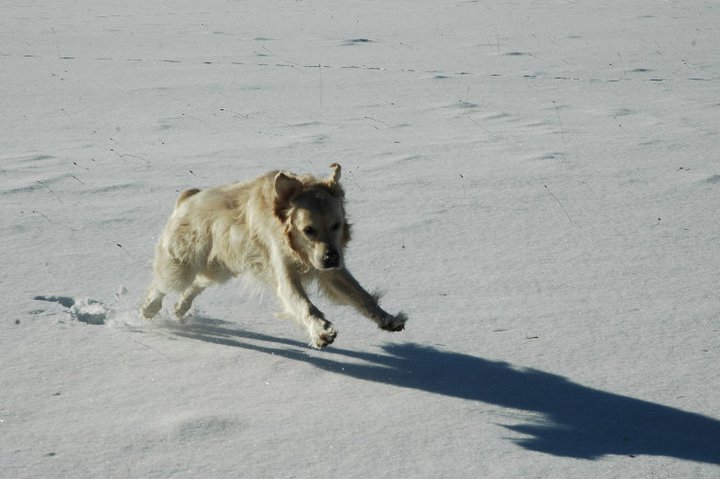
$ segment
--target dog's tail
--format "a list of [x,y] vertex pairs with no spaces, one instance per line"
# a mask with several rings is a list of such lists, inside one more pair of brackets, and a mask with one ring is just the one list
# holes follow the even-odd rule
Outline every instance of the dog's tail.
[[178,208],[185,200],[194,195],[200,192],[201,190],[197,188],[193,188],[193,189],[186,190],[181,193],[176,202],[175,208]]

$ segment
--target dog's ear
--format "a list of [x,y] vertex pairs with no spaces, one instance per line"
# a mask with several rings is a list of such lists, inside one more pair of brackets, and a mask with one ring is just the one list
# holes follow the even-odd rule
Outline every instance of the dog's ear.
[[333,172],[328,179],[328,184],[331,185],[339,183],[339,182],[341,175],[341,165],[337,163],[334,163],[329,166],[333,169]]
[[340,198],[344,198],[344,192],[342,187],[339,181],[341,176],[341,167],[338,163],[334,163],[330,165],[333,170],[332,174],[328,178],[322,182],[329,190],[333,195]]
[[274,214],[283,221],[286,219],[291,200],[303,191],[303,184],[296,178],[289,176],[282,172],[278,172],[274,179]]

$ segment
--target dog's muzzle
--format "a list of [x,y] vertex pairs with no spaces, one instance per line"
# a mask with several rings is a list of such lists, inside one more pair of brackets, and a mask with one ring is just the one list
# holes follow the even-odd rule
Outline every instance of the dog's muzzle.
[[322,258],[322,263],[324,268],[327,269],[340,268],[340,256],[338,252],[334,250],[327,250],[324,254]]

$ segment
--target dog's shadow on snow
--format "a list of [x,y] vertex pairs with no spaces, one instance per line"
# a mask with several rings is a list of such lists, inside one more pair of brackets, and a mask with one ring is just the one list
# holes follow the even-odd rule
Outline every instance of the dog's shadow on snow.
[[[227,346],[238,347],[307,363],[331,372],[363,380],[510,408],[529,413],[524,423],[503,426],[527,437],[512,440],[526,449],[561,456],[585,459],[596,459],[606,455],[646,455],[665,456],[720,465],[720,421],[700,415],[645,401],[590,388],[573,382],[563,377],[532,369],[520,369],[509,364],[409,343],[383,345],[384,354],[367,353],[340,349],[332,347],[322,352],[311,351],[301,342],[233,329],[232,323],[206,318],[199,318],[174,332],[179,336]],[[273,344],[265,347],[264,342]]]

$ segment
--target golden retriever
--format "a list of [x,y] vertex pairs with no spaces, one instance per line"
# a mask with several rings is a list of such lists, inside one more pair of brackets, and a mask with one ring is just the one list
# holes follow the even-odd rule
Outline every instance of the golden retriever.
[[310,175],[300,176],[288,172],[274,171],[249,182],[239,182],[203,190],[191,189],[181,194],[157,244],[154,260],[154,277],[141,310],[144,317],[151,320],[161,308],[164,296],[173,290],[181,294],[173,310],[181,321],[190,308],[194,298],[210,285],[224,282],[243,273],[253,274],[274,288],[284,309],[282,316],[293,318],[306,328],[311,347],[322,348],[332,343],[338,334],[335,327],[309,299],[305,286],[316,280],[323,292],[334,302],[353,306],[384,330],[397,332],[403,329],[408,316],[401,312],[392,316],[378,305],[378,295],[368,293],[347,270],[344,263],[344,249],[351,237],[350,224],[346,221],[343,189],[339,182],[341,174],[341,165],[332,164],[333,172],[327,179],[319,179]]

